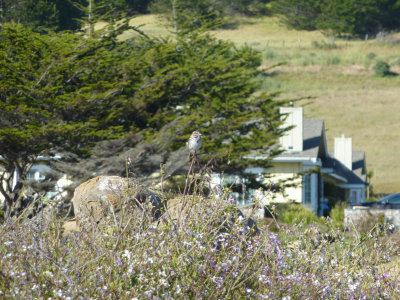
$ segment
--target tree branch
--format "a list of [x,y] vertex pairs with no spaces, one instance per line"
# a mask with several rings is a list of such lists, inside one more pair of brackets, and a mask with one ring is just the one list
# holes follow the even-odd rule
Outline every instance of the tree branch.
[[11,203],[11,199],[8,194],[4,188],[3,183],[4,183],[6,179],[5,178],[6,171],[3,171],[0,177],[0,191],[3,196],[4,196],[5,200],[9,203]]

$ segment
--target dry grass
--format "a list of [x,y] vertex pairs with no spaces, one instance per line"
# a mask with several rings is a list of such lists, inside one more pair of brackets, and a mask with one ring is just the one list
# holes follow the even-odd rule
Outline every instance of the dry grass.
[[[138,27],[141,30],[147,34],[153,36],[161,37],[165,37],[172,34],[172,27],[168,25],[168,22],[160,16],[154,15],[140,15],[142,16],[137,16],[131,19],[129,23],[132,26]],[[124,40],[130,38],[136,34],[138,34],[133,31],[125,31],[120,37],[121,40]]]
[[277,18],[269,18],[265,17],[259,18],[251,18],[239,17],[234,20],[240,25],[236,29],[217,30],[214,35],[219,38],[232,41],[238,45],[247,44],[255,46],[260,50],[268,44],[269,47],[297,48],[300,41],[300,46],[310,44],[312,40],[319,39],[323,39],[322,33],[316,34],[312,32],[291,30],[287,29],[283,24],[281,24]]

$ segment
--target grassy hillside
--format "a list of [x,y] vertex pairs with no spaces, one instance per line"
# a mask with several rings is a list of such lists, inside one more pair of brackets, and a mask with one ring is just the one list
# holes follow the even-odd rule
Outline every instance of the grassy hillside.
[[[398,122],[398,113],[400,109],[400,76],[381,78],[375,76],[372,68],[379,59],[390,63],[392,71],[400,73],[400,42],[396,43],[399,38],[395,36],[390,36],[380,39],[348,40],[333,40],[318,32],[312,32],[289,30],[280,24],[277,18],[239,18],[234,20],[237,25],[231,29],[219,30],[212,33],[219,38],[231,40],[238,45],[246,43],[263,52],[265,68],[280,63],[285,64],[265,72],[263,88],[271,92],[280,91],[283,98],[313,97],[313,100],[304,100],[298,103],[305,106],[306,117],[319,118],[324,119],[327,131],[328,148],[333,150],[333,138],[344,134],[353,138],[353,149],[366,151],[368,169],[374,172],[372,183],[375,193],[389,193],[398,192],[400,170],[397,155],[400,151],[400,122]],[[142,16],[132,20],[132,24],[144,24],[142,29],[150,34],[166,36],[170,31],[161,24],[162,20],[154,16]]]

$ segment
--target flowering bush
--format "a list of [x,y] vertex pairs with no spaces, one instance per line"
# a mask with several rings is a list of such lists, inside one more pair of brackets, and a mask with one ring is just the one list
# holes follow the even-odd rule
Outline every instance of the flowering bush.
[[92,231],[71,233],[62,238],[62,223],[54,217],[43,231],[28,227],[17,220],[12,220],[0,228],[0,298],[20,298],[100,299],[109,298],[125,299],[158,297],[171,299],[184,298],[247,298],[268,299],[273,298],[296,299],[359,299],[400,298],[400,282],[397,274],[393,274],[385,267],[395,253],[391,240],[386,238],[384,230],[375,230],[365,234],[344,232],[326,220],[323,232],[320,225],[280,225],[277,233],[271,232],[267,226],[258,225],[258,234],[229,201],[218,197],[182,196],[181,206],[175,207],[175,213],[166,212],[158,222],[152,223],[145,211],[137,210],[124,214],[119,219],[113,218],[103,227],[94,226]]

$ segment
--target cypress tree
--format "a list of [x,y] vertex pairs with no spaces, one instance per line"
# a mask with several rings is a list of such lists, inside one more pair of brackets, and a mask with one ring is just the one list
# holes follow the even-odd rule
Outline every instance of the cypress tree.
[[[220,171],[241,172],[250,162],[243,157],[255,151],[268,152],[272,158],[277,150],[277,141],[282,132],[278,107],[280,102],[274,100],[272,95],[261,94],[257,92],[259,84],[257,67],[261,64],[260,54],[248,47],[237,48],[231,43],[218,40],[200,30],[179,32],[174,40],[154,38],[141,34],[125,41],[119,41],[117,36],[129,26],[123,25],[114,31],[110,28],[101,35],[90,38],[69,34],[51,35],[41,35],[19,25],[4,25],[0,31],[0,58],[1,64],[0,88],[0,152],[3,171],[0,178],[10,184],[0,191],[6,199],[6,212],[8,217],[20,201],[24,187],[24,180],[29,169],[41,156],[52,157],[59,153],[68,163],[51,163],[57,170],[75,176],[76,181],[101,173],[124,175],[127,155],[132,154],[137,175],[147,175],[159,169],[161,162],[169,165],[167,172],[170,176],[184,172],[186,166],[185,143],[191,132],[196,129],[204,134],[201,159],[207,161],[211,159],[217,162]],[[13,188],[7,176],[17,170],[20,175],[18,186]],[[74,165],[79,167],[79,172],[73,172]]]

